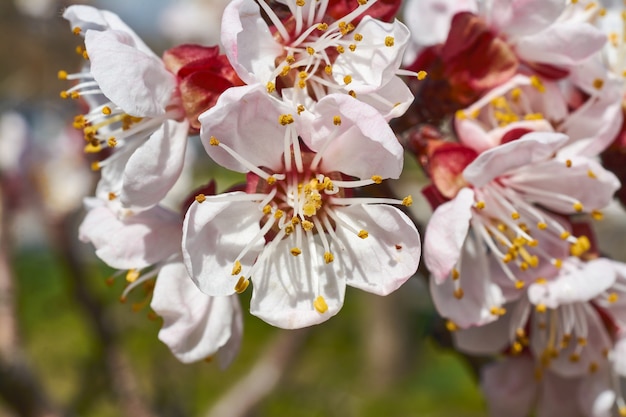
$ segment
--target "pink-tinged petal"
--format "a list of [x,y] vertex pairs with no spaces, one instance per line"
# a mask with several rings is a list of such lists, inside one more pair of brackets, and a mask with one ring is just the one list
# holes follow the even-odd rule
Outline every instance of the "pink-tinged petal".
[[436,283],[441,284],[447,279],[460,258],[462,249],[468,234],[474,201],[474,193],[469,187],[461,190],[454,199],[437,207],[430,220],[426,231],[424,245],[424,260]]
[[[400,77],[394,76],[390,81],[379,90],[371,94],[360,94],[357,99],[377,109],[382,116],[388,121],[394,118],[402,116],[407,110],[413,101],[414,97],[411,91],[404,81]],[[392,103],[392,107],[387,103]]]
[[523,60],[534,62],[548,63],[552,65],[559,65],[572,66],[584,60],[600,50],[606,42],[607,38],[603,32],[589,24],[584,24],[568,22],[555,23],[541,32],[521,38],[516,41],[516,51]]
[[[374,92],[390,82],[400,66],[402,58],[410,37],[409,29],[396,19],[393,23],[386,23],[366,15],[357,26],[355,32],[363,35],[363,40],[359,42],[355,50],[338,55],[332,67],[332,75],[338,85],[345,85],[345,90],[353,90],[357,94]],[[351,76],[351,82],[347,84],[344,81],[346,76]]]
[[469,185],[462,175],[464,170],[477,156],[476,151],[461,144],[452,142],[443,142],[434,148],[428,160],[428,169],[432,182],[440,193],[447,198],[454,198],[461,190]]
[[602,369],[592,373],[582,378],[581,382],[579,385],[577,395],[578,403],[583,415],[593,417],[611,417],[616,398],[616,394],[612,385],[611,376],[607,366]]
[[146,208],[159,203],[165,196],[176,182],[180,175],[184,164],[187,141],[188,123],[168,120],[156,131],[150,137],[146,142],[135,151],[129,159],[123,175],[123,187],[119,198],[125,206],[131,208]]
[[583,104],[580,108],[573,112],[565,122],[563,132],[571,137],[571,141],[559,154],[564,157],[578,155],[592,157],[596,156],[606,149],[615,139],[623,123],[622,94],[621,82],[616,80],[604,80],[603,94],[598,99],[590,98],[592,105]]
[[521,138],[515,141],[504,144],[486,151],[481,154],[464,170],[463,175],[468,182],[477,187],[482,187],[497,177],[509,171],[535,163],[546,160],[552,156],[569,138],[565,135],[559,133],[541,132],[533,132],[525,135]]
[[544,372],[542,377],[541,390],[537,400],[536,411],[537,417],[549,417],[560,416],[583,417],[578,407],[578,401],[572,396],[577,393],[580,382],[580,378],[563,378],[552,372]]
[[[468,235],[461,254],[460,262],[461,266],[458,280],[448,279],[437,285],[435,278],[430,280],[430,292],[437,311],[444,317],[449,319],[462,329],[474,326],[481,326],[499,319],[499,315],[493,314],[493,309],[499,310],[503,305],[505,300],[500,287],[490,280],[486,253],[483,243]],[[460,299],[457,285],[462,291]]]
[[566,5],[564,1],[558,0],[493,0],[489,18],[490,22],[497,31],[505,33],[510,37],[515,37],[529,35],[536,33],[552,25],[559,16],[564,10]]
[[[542,304],[549,308],[554,309],[560,306],[580,302],[587,302],[598,296],[612,286],[616,279],[613,267],[609,261],[604,259],[600,259],[590,261],[582,265],[578,268],[563,271],[558,278],[542,284],[537,283],[533,284],[528,287],[528,297],[531,303],[536,305]],[[565,262],[574,261],[573,259]]]
[[476,1],[472,0],[410,0],[405,3],[404,15],[411,17],[406,19],[406,23],[410,30],[412,42],[419,48],[440,44],[446,41],[450,28],[450,24],[453,16],[458,12],[467,11],[475,13],[477,9]]
[[65,9],[63,13],[63,17],[70,22],[72,29],[80,28],[83,37],[88,30],[102,31],[109,30],[114,30],[124,32],[132,37],[135,47],[147,54],[156,56],[153,52],[130,27],[123,22],[116,14],[106,10],[101,10],[91,6],[83,5],[72,5]]
[[501,353],[511,342],[509,335],[510,329],[510,313],[491,323],[476,327],[472,327],[465,329],[460,329],[452,333],[455,346],[459,351],[474,355],[491,355]]
[[[341,256],[335,256],[335,260],[327,265],[324,261],[324,249],[318,236],[310,235],[309,239],[305,237],[300,256],[292,256],[290,249],[297,246],[295,236],[291,236],[280,241],[266,257],[253,277],[253,293],[250,305],[250,312],[272,325],[287,329],[296,329],[322,323],[339,312],[344,303],[346,267]],[[321,295],[328,310],[321,312],[317,310],[314,303]]]
[[90,70],[104,95],[130,115],[140,117],[154,117],[163,115],[176,87],[176,81],[175,76],[166,70],[161,60],[153,55],[149,55],[137,48],[133,41],[132,37],[121,31],[88,31],[85,37],[85,44],[91,65]]
[[537,383],[534,376],[535,363],[528,355],[518,357],[510,357],[498,362],[487,365],[483,370],[481,380],[481,387],[485,395],[490,416],[495,417],[505,416],[510,417],[525,417],[529,415],[537,396]]
[[[312,123],[312,135],[309,141],[305,134],[303,138],[306,144],[314,151],[324,151],[320,170],[327,172],[337,171],[360,178],[370,178],[374,175],[378,175],[384,178],[398,178],[402,170],[403,164],[403,149],[389,125],[380,113],[376,109],[345,94],[334,94],[323,97],[318,103],[314,111],[318,116]],[[339,126],[335,124],[335,116],[340,116],[342,122]]]
[[181,225],[179,215],[158,206],[134,215],[121,219],[107,206],[102,205],[89,210],[79,229],[79,238],[84,242],[91,242],[96,249],[96,255],[112,268],[123,269],[143,268],[164,260],[180,251]]
[[[613,195],[620,186],[620,182],[614,174],[606,170],[597,161],[584,157],[573,157],[569,159],[571,167],[567,169],[565,160],[561,158],[552,159],[535,165],[532,169],[521,171],[511,177],[506,183],[524,193],[527,201],[536,202],[552,210],[562,213],[588,212],[606,207],[612,200]],[[561,198],[564,195],[576,200],[582,204],[582,209],[574,206],[574,200]]]
[[288,128],[279,124],[279,115],[289,113],[285,105],[269,96],[263,86],[257,85],[233,87],[221,94],[215,106],[199,116],[199,120],[201,124],[201,139],[207,153],[220,165],[231,170],[241,172],[249,172],[247,166],[239,162],[227,152],[218,146],[211,145],[211,138],[214,137],[228,146],[253,165],[259,167],[266,167],[276,171],[282,168],[285,130]]
[[[231,338],[237,338],[239,345],[241,334],[233,334],[233,328],[241,327],[242,318],[240,305],[236,296],[212,297],[200,292],[188,275],[184,265],[180,263],[171,263],[161,267],[155,286],[151,303],[151,307],[163,320],[163,325],[158,335],[159,339],[169,347],[172,352],[181,362],[188,363],[206,359],[226,348]],[[233,354],[229,352],[229,356],[236,354],[236,350]],[[235,324],[236,320],[241,323]]]
[[274,39],[260,12],[259,6],[252,0],[234,0],[229,3],[223,12],[221,39],[226,54],[237,74],[246,84],[253,84],[260,81],[263,85],[271,79],[271,75],[275,68],[275,59],[283,54],[282,47]]
[[395,207],[386,205],[355,205],[344,207],[338,207],[334,209],[338,217],[355,230],[367,230],[368,238],[362,239],[353,232],[344,227],[337,227],[337,236],[343,248],[336,249],[335,258],[341,257],[346,266],[346,281],[348,285],[379,295],[386,295],[396,290],[416,272],[421,254],[421,245],[419,233],[410,219],[403,213]]
[[622,337],[616,342],[611,356],[613,363],[613,367],[616,373],[621,377],[626,377],[626,338]]
[[200,290],[208,295],[215,296],[232,295],[235,291],[235,287],[240,277],[239,274],[232,275],[233,267],[237,257],[247,245],[251,244],[249,251],[239,260],[242,266],[242,274],[247,272],[264,246],[264,239],[256,236],[260,230],[259,223],[263,215],[258,206],[258,202],[242,201],[224,201],[231,197],[236,198],[246,194],[241,192],[235,192],[212,196],[208,196],[203,203],[193,202],[186,215],[183,226],[183,240],[182,245],[184,262],[189,274]]

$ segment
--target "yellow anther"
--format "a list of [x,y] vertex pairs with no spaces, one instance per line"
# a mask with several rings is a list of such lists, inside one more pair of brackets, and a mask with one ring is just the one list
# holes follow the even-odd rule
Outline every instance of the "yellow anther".
[[293,55],[289,55],[285,58],[285,62],[290,65],[294,64],[296,61],[294,56]]
[[572,161],[569,159],[568,158],[565,162],[566,167],[569,168],[572,166]]
[[537,224],[537,228],[541,230],[543,230],[547,229],[548,225],[544,222],[538,222]]
[[301,254],[303,252],[298,247],[294,247],[290,249],[290,252],[293,256],[297,256]]
[[305,112],[305,107],[301,104],[300,103],[297,107],[297,114],[300,115],[304,110]]
[[97,161],[95,161],[91,163],[91,168],[93,171],[97,171],[101,169],[99,162]]
[[330,65],[326,65],[328,66],[325,66],[324,70],[326,74],[331,75],[332,75],[332,66]]
[[560,269],[562,266],[562,260],[558,258],[556,258],[551,261],[555,268]]
[[271,82],[267,82],[266,87],[267,92],[269,93],[273,93],[275,90],[275,85],[274,83],[270,81]]
[[497,225],[497,229],[502,232],[506,232],[504,231],[508,230],[508,228],[505,224],[501,223],[498,223]]
[[239,260],[236,260],[233,266],[232,270],[231,275],[237,275],[241,272],[242,268],[242,266]]
[[511,99],[515,102],[517,102],[521,96],[522,92],[520,88],[518,87],[517,87],[510,91]]
[[602,79],[596,78],[593,82],[593,87],[598,90],[602,89],[603,85],[604,85],[604,81]]
[[317,29],[321,31],[326,31],[328,28],[328,24],[326,23],[320,23],[317,25]]
[[393,37],[392,36],[389,36],[385,37],[385,46],[390,47],[394,46],[395,41]]
[[519,355],[523,350],[523,348],[522,344],[518,342],[514,342],[511,347],[511,351],[513,355]]
[[451,271],[451,276],[453,280],[458,280],[460,277],[460,273],[457,268],[453,268]]
[[78,46],[75,48],[75,52],[79,55],[83,55],[82,54],[84,50],[82,47],[83,46]]
[[101,147],[100,142],[96,141],[94,142],[90,142],[85,146],[84,151],[86,153],[96,153],[100,152],[102,148]]
[[357,2],[360,3],[358,4],[362,6],[367,4],[368,0],[357,0]]
[[464,295],[464,292],[462,288],[458,288],[454,290],[453,294],[456,299],[462,299]]
[[274,185],[276,182],[276,178],[272,176],[268,177],[266,181],[268,185]]
[[107,141],[107,145],[110,147],[114,147],[117,146],[118,142],[117,141],[114,137],[110,137]]
[[108,199],[111,201],[116,199],[117,197],[116,193],[110,192],[108,194]]
[[610,303],[615,303],[619,298],[618,294],[614,292],[612,292],[608,295],[607,300]]
[[356,44],[351,44],[347,47],[349,47],[350,51],[354,52],[356,50],[357,46]]
[[419,70],[417,74],[417,79],[421,81],[422,80],[424,80],[427,76],[427,72],[422,70]]
[[237,292],[236,293],[240,294],[242,293],[248,288],[249,284],[249,280],[247,279],[243,276],[241,276],[233,289]]
[[213,146],[219,146],[220,144],[219,140],[217,139],[213,136],[211,136],[209,142],[210,145]]
[[68,75],[66,71],[62,70],[60,70],[57,75],[59,80],[66,80]]
[[470,117],[474,119],[475,119],[479,116],[480,112],[480,110],[481,109],[477,108],[473,110],[472,110],[470,114]]
[[589,365],[589,372],[593,374],[593,373],[597,372],[598,368],[599,368],[598,364],[595,362],[591,362]]
[[527,114],[524,116],[524,120],[543,120],[544,118],[542,113],[536,112],[538,113],[531,113]]
[[514,220],[518,220],[520,218],[520,214],[518,212],[515,212],[511,213],[511,218]]
[[130,283],[134,282],[139,278],[140,274],[139,270],[135,269],[129,269],[126,275],[126,280],[129,284]]
[[354,90],[350,90],[349,92],[348,90],[348,94],[354,98],[356,98],[356,94]]
[[591,213],[591,215],[594,220],[599,220],[597,221],[603,220],[603,214],[601,211],[597,210],[593,210]]
[[86,60],[90,59],[89,58],[89,56],[86,50],[82,52],[82,57]]
[[526,262],[521,262],[519,265],[520,270],[525,271],[529,268],[529,264]]
[[626,406],[621,406],[623,407],[619,407],[618,412],[620,417],[626,417]]
[[534,247],[538,246],[539,242],[537,239],[533,239],[533,240],[527,242],[528,246],[533,247]]
[[275,219],[279,219],[283,217],[285,211],[278,209],[274,212],[274,217]]
[[516,283],[514,284],[516,289],[523,289],[525,285],[524,281],[518,280],[514,282]]
[[490,309],[490,313],[493,315],[502,316],[506,314],[506,309],[502,307],[499,307],[495,306]]
[[480,210],[484,209],[485,207],[485,202],[483,201],[479,201],[475,203],[474,207]]
[[402,205],[407,207],[412,205],[413,201],[412,197],[413,196],[409,195],[405,197],[404,197],[402,201]]
[[306,50],[309,55],[314,55],[315,53],[315,49],[309,46],[305,48],[307,49]]
[[306,88],[306,81],[302,79],[300,79],[297,84],[300,89],[302,89]]
[[570,246],[570,254],[577,257],[581,256],[591,248],[591,244],[587,236],[581,235],[583,236],[578,237],[575,243]]
[[282,69],[280,75],[284,77],[285,76],[290,72],[291,68],[289,65],[284,65]]
[[102,109],[102,113],[105,115],[110,115],[112,112],[111,108],[107,106],[104,106]]
[[323,314],[328,311],[328,306],[323,296],[320,295],[314,300],[313,305],[315,309],[318,313]]
[[310,221],[306,220],[303,220],[301,224],[302,224],[302,228],[306,231],[311,231],[314,227],[314,223]]
[[263,207],[262,212],[266,215],[270,214],[272,210],[272,207],[268,204]]
[[560,237],[563,241],[564,240],[568,239],[571,235],[571,233],[567,231],[563,231],[560,235]]
[[294,122],[294,119],[292,115],[290,114],[283,114],[279,116],[279,123],[284,126],[290,124]]
[[579,337],[577,340],[578,345],[582,347],[583,347],[587,345],[587,339],[584,337]]
[[344,76],[343,80],[346,85],[350,84],[352,82],[352,78],[351,75],[348,75]]
[[75,35],[79,35],[81,32],[81,28],[79,27],[75,27],[72,29],[72,33]]
[[329,252],[325,252],[324,255],[324,260],[326,264],[328,264],[334,261],[334,256],[333,254]]
[[293,218],[292,216],[291,223],[294,225],[300,224],[301,222],[300,218],[296,216],[294,216]]
[[575,363],[579,361],[580,359],[580,355],[576,353],[572,353],[568,358],[570,362]]
[[283,229],[286,235],[289,235],[295,231],[294,226],[291,224],[287,224]]
[[577,202],[573,204],[573,209],[577,212],[581,212],[583,211],[583,207],[582,203],[578,202]]
[[546,278],[542,277],[538,277],[537,279],[536,277],[535,283],[538,284],[543,285],[547,283],[547,282]]
[[462,120],[467,118],[467,117],[466,113],[462,110],[457,110],[455,113],[455,117],[458,119]]
[[333,124],[337,126],[341,125],[341,117],[338,115],[337,115],[333,117]]
[[345,52],[345,48],[341,45],[338,45],[336,48],[337,52],[341,54],[343,54]]
[[359,42],[363,40],[363,35],[359,33],[355,33],[353,39],[358,42]]
[[544,93],[546,91],[545,87],[539,78],[535,75],[534,75],[530,77],[530,79],[531,85],[537,89],[540,93]]
[[537,313],[545,313],[547,309],[547,307],[543,304],[539,304],[535,306]]
[[382,176],[378,175],[373,175],[371,178],[372,181],[376,184],[381,184],[383,180]]
[[305,79],[307,78],[309,74],[305,71],[300,71],[298,74],[298,75],[300,79]]
[[449,320],[447,321],[446,322],[446,329],[451,332],[457,331],[458,329],[458,327],[453,321]]
[[365,230],[360,230],[358,233],[358,237],[362,239],[364,239],[368,237],[369,235],[367,231]]
[[199,203],[203,203],[206,199],[206,196],[203,194],[199,194],[195,196],[195,200]]
[[587,174],[589,178],[594,179],[598,178],[597,177],[593,171],[592,170],[588,170]]
[[80,96],[78,92],[77,91],[73,91],[70,95],[71,98],[74,99],[78,99]]

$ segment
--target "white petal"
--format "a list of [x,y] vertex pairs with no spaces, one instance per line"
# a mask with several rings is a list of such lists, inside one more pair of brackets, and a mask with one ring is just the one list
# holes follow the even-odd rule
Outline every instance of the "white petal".
[[[250,305],[250,312],[272,325],[287,329],[301,328],[321,323],[338,313],[344,303],[346,268],[341,257],[337,256],[332,263],[326,264],[323,259],[324,249],[318,237],[303,240],[302,254],[294,257],[290,251],[296,244],[296,238],[292,235],[277,244],[272,253],[266,257],[253,277],[253,293]],[[318,296],[323,297],[328,310],[320,313],[313,305]]]
[[123,187],[120,195],[120,199],[124,205],[130,208],[145,208],[159,203],[176,182],[181,173],[184,164],[187,141],[188,123],[167,120],[158,130],[152,134],[148,140],[134,152],[128,161],[123,176]]
[[143,268],[166,259],[180,250],[181,228],[181,221],[177,214],[157,206],[151,209],[120,220],[109,207],[103,205],[90,210],[81,225],[79,231],[79,238],[85,242],[90,242],[96,247],[96,255],[111,267],[121,269]]
[[460,329],[452,333],[453,338],[456,348],[460,351],[474,355],[491,355],[500,353],[509,345],[511,341],[509,337],[510,323],[510,314],[507,314],[494,322],[480,326],[472,327],[465,329]]
[[[353,90],[358,94],[371,92],[377,90],[392,80],[400,66],[404,51],[410,38],[410,34],[408,28],[396,19],[393,23],[386,23],[372,18],[366,15],[357,26],[354,32],[363,35],[363,40],[357,44],[355,51],[347,51],[337,57],[333,65],[332,76],[339,85],[344,85],[344,77],[351,76],[352,80],[344,89]],[[394,39],[391,46],[386,46],[385,43],[388,38]]]
[[[239,279],[239,274],[232,275],[233,267],[237,257],[247,244],[253,241],[249,252],[240,261],[243,267],[242,274],[246,273],[264,246],[264,238],[252,241],[260,230],[259,222],[264,214],[259,210],[257,202],[241,201],[223,201],[230,196],[234,197],[246,194],[241,192],[235,192],[214,196],[208,196],[203,203],[194,202],[190,207],[185,218],[183,228],[183,255],[185,264],[190,275],[200,290],[206,294],[214,296],[229,295],[235,293],[235,286]],[[217,199],[222,201],[212,201]]]
[[490,417],[496,417],[527,417],[537,397],[537,385],[534,378],[534,363],[528,356],[507,358],[507,359],[487,365],[482,372],[481,385],[486,397]]
[[552,25],[565,8],[565,2],[560,0],[493,0],[491,9],[490,21],[497,29],[511,37],[530,35],[538,32]]
[[227,145],[253,165],[259,167],[267,167],[276,171],[282,167],[283,161],[285,126],[281,126],[279,122],[279,115],[289,113],[283,104],[270,97],[262,86],[257,85],[230,88],[221,94],[215,106],[200,115],[199,120],[201,124],[201,139],[207,153],[220,165],[231,170],[241,172],[246,172],[250,170],[218,146],[212,146],[210,142],[212,136]]
[[[159,333],[159,339],[167,345],[175,356],[182,362],[187,363],[202,360],[214,355],[226,347],[231,338],[240,338],[241,334],[233,334],[232,330],[235,321],[242,321],[239,303],[236,296],[216,297],[210,297],[199,291],[188,275],[183,263],[172,263],[164,266],[160,270],[154,290],[151,307],[157,314],[163,318],[163,326]],[[231,356],[237,353],[233,352]]]
[[[313,122],[310,142],[305,134],[303,139],[312,150],[317,151],[323,150],[321,169],[326,172],[336,171],[360,178],[370,178],[376,174],[385,178],[398,178],[402,170],[403,164],[403,149],[387,122],[376,109],[347,95],[341,94],[331,94],[320,100],[315,109],[318,116]],[[334,116],[341,116],[341,125],[337,126],[334,122]]]
[[407,110],[413,101],[414,97],[405,82],[399,76],[394,76],[391,80],[380,89],[369,94],[365,93],[358,95],[358,100],[368,104],[377,109],[384,118],[388,121],[394,118],[402,116]]
[[395,207],[386,205],[355,205],[335,209],[336,214],[355,230],[366,230],[369,236],[363,240],[345,227],[338,226],[336,231],[339,240],[345,249],[335,254],[335,258],[341,257],[346,265],[346,277],[348,285],[373,293],[385,296],[398,288],[416,272],[420,260],[421,248],[419,233],[410,219],[403,213]]
[[470,220],[472,216],[472,207],[474,203],[474,192],[468,188],[462,188],[454,199],[439,206],[432,215],[426,230],[424,245],[424,260],[428,269],[438,285],[449,277],[451,271],[461,256],[461,251],[470,227]]
[[154,117],[164,114],[176,86],[176,77],[167,71],[159,58],[144,52],[137,48],[130,36],[123,32],[110,30],[104,32],[88,31],[85,37],[85,43],[91,65],[91,72],[104,95],[130,115],[140,117]]
[[221,40],[228,58],[231,64],[241,79],[249,85],[260,81],[264,87],[266,82],[270,81],[271,75],[275,68],[275,61],[283,52],[282,46],[275,41],[267,25],[262,18],[259,7],[253,0],[234,0],[225,8],[222,19],[222,27]]
[[500,175],[517,168],[526,166],[533,163],[546,160],[552,156],[561,146],[568,141],[568,137],[564,134],[545,132],[533,132],[525,135],[519,139],[496,147],[486,151],[479,155],[463,172],[464,178],[473,185],[477,187],[482,187]]

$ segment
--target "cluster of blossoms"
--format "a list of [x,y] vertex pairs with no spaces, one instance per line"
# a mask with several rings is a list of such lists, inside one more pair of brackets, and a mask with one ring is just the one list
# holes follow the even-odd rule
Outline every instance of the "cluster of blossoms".
[[[221,41],[224,56],[218,46],[180,45],[158,56],[114,14],[87,6],[71,6],[63,13],[75,34],[84,37],[84,64],[78,73],[59,72],[59,77],[73,82],[60,96],[82,100],[86,111],[73,120],[85,136],[85,151],[98,156],[92,167],[102,173],[94,197],[86,200],[88,212],[80,228],[80,238],[95,245],[97,255],[110,266],[127,272],[127,293],[141,284],[154,282],[151,308],[165,320],[159,336],[180,360],[190,362],[217,354],[225,365],[233,359],[242,338],[242,314],[237,295],[252,285],[250,312],[276,327],[294,329],[321,323],[340,311],[347,285],[383,296],[394,291],[416,273],[422,252],[418,230],[401,206],[411,206],[412,196],[396,197],[381,182],[401,176],[405,150],[417,157],[431,180],[423,191],[434,210],[426,229],[424,252],[433,302],[452,333],[458,349],[466,353],[496,355],[498,360],[484,370],[482,383],[492,415],[585,416],[626,415],[619,379],[626,371],[626,265],[601,256],[591,224],[613,200],[624,174],[625,143],[623,131],[625,51],[622,11],[584,0],[406,0],[402,24],[396,17],[401,1],[367,0],[269,1],[231,0],[222,17]],[[219,166],[245,175],[245,182],[219,194],[210,178],[201,180],[208,185],[191,191],[188,178],[198,133],[202,149]],[[575,389],[579,402],[567,397]]]

